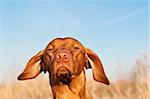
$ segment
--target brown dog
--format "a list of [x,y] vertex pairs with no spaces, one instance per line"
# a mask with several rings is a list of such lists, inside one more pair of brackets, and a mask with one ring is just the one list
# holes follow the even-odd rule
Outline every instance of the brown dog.
[[22,74],[18,77],[18,80],[23,80],[35,78],[40,73],[43,71],[45,72],[49,72],[50,84],[52,88],[54,99],[92,99],[91,95],[89,94],[87,89],[86,88],[86,81],[84,68],[89,69],[87,68],[92,68],[93,74],[94,79],[99,82],[101,82],[108,85],[110,83],[109,82],[104,72],[102,64],[100,60],[96,54],[89,49],[84,47],[80,42],[72,38],[56,38],[48,44],[48,46],[33,57],[31,58]]

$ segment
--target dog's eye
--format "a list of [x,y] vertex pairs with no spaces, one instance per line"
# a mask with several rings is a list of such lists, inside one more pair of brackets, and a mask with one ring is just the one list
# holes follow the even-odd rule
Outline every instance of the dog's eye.
[[46,50],[51,51],[54,49],[53,46],[49,46],[51,47],[47,47],[49,48]]
[[78,49],[80,48],[76,46],[75,48],[74,46],[74,49]]
[[75,43],[74,49],[80,49],[78,45],[76,44]]

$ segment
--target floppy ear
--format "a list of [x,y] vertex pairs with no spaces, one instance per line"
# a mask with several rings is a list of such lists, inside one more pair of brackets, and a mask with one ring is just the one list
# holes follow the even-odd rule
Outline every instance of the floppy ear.
[[34,78],[39,75],[39,74],[42,70],[41,69],[41,59],[43,55],[44,51],[45,50],[41,51],[33,57],[31,58],[27,64],[26,68],[24,69],[23,73],[18,76],[18,80],[25,80]]
[[91,68],[92,66],[93,76],[94,80],[99,81],[97,82],[101,82],[105,84],[109,85],[109,81],[106,76],[104,72],[104,70],[101,62],[98,56],[93,52],[89,49],[87,48],[85,48],[86,54],[86,68]]

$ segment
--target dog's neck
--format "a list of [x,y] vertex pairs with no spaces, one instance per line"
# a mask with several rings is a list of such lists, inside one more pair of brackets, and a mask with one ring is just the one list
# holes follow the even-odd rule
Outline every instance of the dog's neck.
[[70,84],[68,85],[61,84],[53,85],[53,84],[51,85],[54,98],[55,99],[86,99],[85,96],[85,87],[86,89],[85,85],[86,87],[85,81],[86,83],[85,73],[84,69],[78,76],[73,79],[72,80]]

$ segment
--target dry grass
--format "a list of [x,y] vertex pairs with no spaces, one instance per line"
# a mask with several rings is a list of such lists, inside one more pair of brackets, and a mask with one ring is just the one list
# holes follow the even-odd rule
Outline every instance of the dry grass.
[[[103,84],[98,83],[92,80],[88,81],[87,80],[88,86],[88,87],[90,90],[95,99],[150,99],[150,84],[148,75],[148,59],[145,55],[145,57],[136,61],[136,68],[130,75],[130,79],[120,79],[116,81],[111,83],[112,84],[108,86]],[[0,85],[0,99],[52,99],[52,97],[51,90],[49,85],[49,81],[41,78],[39,79],[37,79],[29,81],[19,82],[15,83],[7,84]]]
[[89,83],[88,81],[89,86],[92,91],[93,96],[94,94],[94,99],[150,99],[150,80],[148,76],[149,75],[148,73],[149,69],[148,67],[149,65],[148,60],[149,60],[147,56],[144,56],[144,57],[137,59],[134,70],[132,72],[130,75],[129,79],[120,79],[116,81],[111,83],[112,84],[108,86],[106,85],[100,84],[92,80]]
[[49,97],[53,95],[51,95],[51,90],[49,84],[47,80],[40,78],[41,79],[37,79],[28,81],[23,81],[22,83],[22,81],[18,83],[17,81],[17,83],[9,84],[0,85],[0,99],[53,99]]

